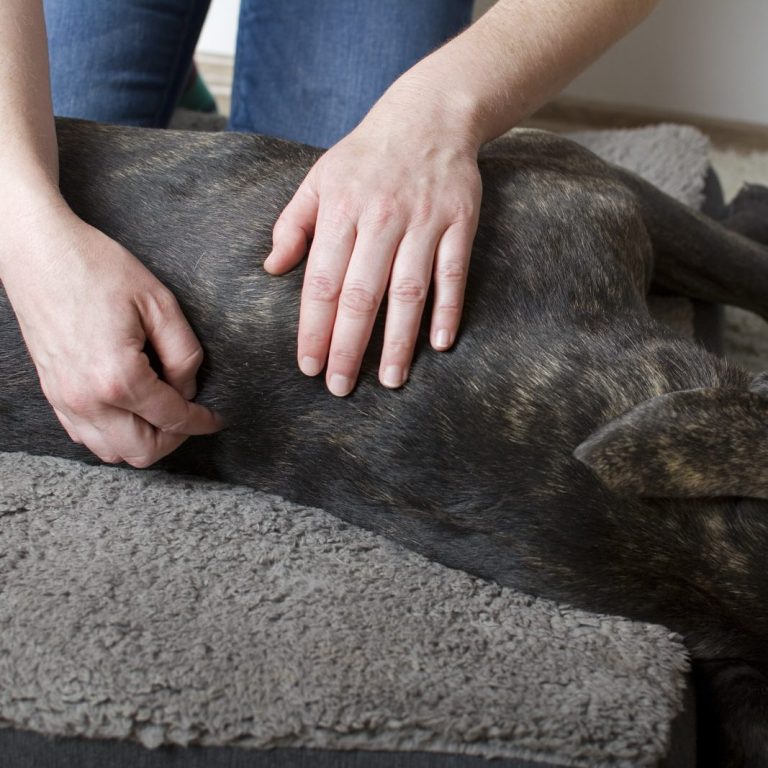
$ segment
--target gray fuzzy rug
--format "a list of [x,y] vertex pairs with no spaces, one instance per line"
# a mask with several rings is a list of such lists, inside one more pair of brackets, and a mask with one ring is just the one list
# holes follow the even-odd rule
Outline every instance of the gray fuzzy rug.
[[381,538],[353,528],[320,511],[302,508],[245,489],[121,469],[87,467],[57,459],[0,453],[2,558],[0,562],[0,711],[6,723],[49,733],[137,739],[147,746],[196,743],[440,751],[497,756],[551,756],[558,764],[594,766],[642,756],[650,765],[665,746],[669,722],[679,705],[685,661],[677,640],[664,628],[586,614],[522,595],[436,565]]
[[[654,765],[667,748],[671,720],[680,711],[687,663],[681,642],[664,628],[574,610],[523,595],[434,564],[383,539],[344,524],[322,511],[303,508],[242,488],[114,468],[92,468],[57,459],[0,453],[0,724],[53,734],[134,739],[149,747],[168,744],[326,747],[338,749],[417,750],[542,759],[564,766]],[[578,137],[611,158],[622,157],[688,202],[699,202],[706,165],[706,141],[692,129],[661,128]]]

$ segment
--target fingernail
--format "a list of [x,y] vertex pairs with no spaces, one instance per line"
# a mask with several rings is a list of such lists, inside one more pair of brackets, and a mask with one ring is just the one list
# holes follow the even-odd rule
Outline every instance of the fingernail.
[[451,343],[451,336],[448,330],[442,329],[437,332],[435,341],[436,347],[441,349],[445,349],[449,347]]
[[330,378],[328,384],[329,391],[334,395],[342,397],[347,395],[352,389],[352,382],[350,378],[339,374],[333,374]]
[[306,376],[315,376],[320,373],[323,367],[322,361],[316,358],[309,356],[303,356],[300,362],[300,369]]
[[390,365],[385,370],[382,377],[382,383],[385,387],[396,388],[402,386],[404,379],[403,369],[399,366],[395,365]]

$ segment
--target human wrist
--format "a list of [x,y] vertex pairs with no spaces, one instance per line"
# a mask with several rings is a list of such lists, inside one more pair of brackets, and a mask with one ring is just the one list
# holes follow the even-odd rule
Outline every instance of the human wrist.
[[30,177],[14,187],[13,194],[3,193],[0,197],[0,209],[3,213],[0,217],[0,279],[5,280],[11,272],[17,272],[20,265],[22,269],[37,252],[44,253],[47,249],[45,243],[47,233],[65,225],[74,215],[57,188],[45,176],[41,178]]
[[495,31],[483,29],[479,24],[469,28],[463,33],[419,62],[406,72],[388,89],[374,108],[390,103],[397,105],[401,113],[407,113],[409,124],[432,124],[444,137],[466,145],[475,156],[482,145],[509,129],[529,113],[525,91],[516,80],[489,76],[489,64],[477,51],[493,47]]
[[386,91],[360,124],[374,131],[399,132],[405,133],[408,140],[415,138],[423,140],[425,135],[432,136],[443,145],[451,144],[475,158],[483,141],[476,100],[469,94],[442,87],[439,80],[430,76],[424,69],[415,68],[402,76]]
[[[58,170],[53,164],[34,157],[1,157],[0,162],[0,172],[3,176],[14,180],[13,184],[0,185],[0,208],[3,220],[12,222],[14,217],[25,216],[45,206],[57,205],[61,199],[58,184]],[[6,229],[1,224],[0,229]]]

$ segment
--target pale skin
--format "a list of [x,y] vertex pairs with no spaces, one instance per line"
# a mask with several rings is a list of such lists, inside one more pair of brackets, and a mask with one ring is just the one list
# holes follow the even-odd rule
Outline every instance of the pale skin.
[[[311,241],[301,303],[297,355],[300,370],[311,377],[324,371],[328,390],[343,397],[353,389],[379,304],[387,293],[388,306],[379,374],[382,385],[395,388],[406,382],[428,288],[435,287],[429,337],[436,351],[448,350],[456,339],[481,195],[477,157],[480,146],[527,117],[651,11],[657,0],[500,0],[481,20],[397,79],[356,129],[321,157],[275,224],[273,250],[263,266],[273,274],[283,274],[302,260]],[[15,182],[0,189],[0,277],[18,318],[44,392],[69,435],[105,461],[145,467],[176,449],[189,435],[211,433],[222,426],[214,413],[192,401],[202,350],[172,295],[125,249],[75,216],[58,193],[58,165],[47,68],[47,51],[40,0],[2,0],[0,16],[0,173]],[[142,350],[149,340],[162,362],[162,378],[154,372]]]

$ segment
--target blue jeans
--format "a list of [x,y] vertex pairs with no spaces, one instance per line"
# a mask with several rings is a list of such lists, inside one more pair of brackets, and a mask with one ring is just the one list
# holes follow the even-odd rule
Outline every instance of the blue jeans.
[[[253,131],[324,147],[330,146],[354,127],[393,80],[406,69],[469,23],[473,0],[241,0],[230,126],[234,130]],[[183,86],[210,0],[43,0],[49,41],[55,114],[101,121],[159,127],[167,125]]]

